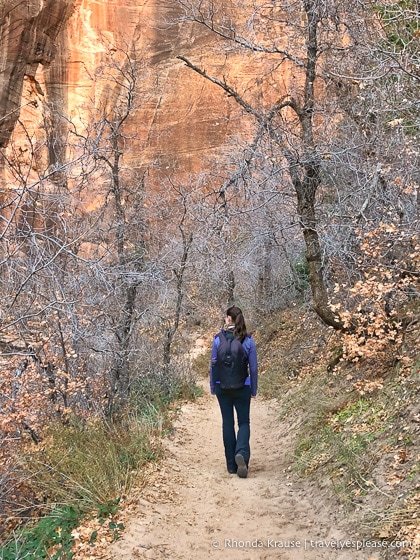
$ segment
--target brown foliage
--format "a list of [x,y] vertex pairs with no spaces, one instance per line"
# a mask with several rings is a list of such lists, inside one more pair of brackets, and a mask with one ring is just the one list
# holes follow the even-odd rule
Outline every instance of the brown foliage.
[[381,386],[381,373],[378,363],[391,363],[404,358],[399,353],[404,340],[404,334],[407,327],[418,318],[411,309],[410,302],[418,296],[420,288],[420,247],[418,237],[410,235],[393,223],[387,224],[382,222],[366,233],[357,230],[360,242],[360,250],[359,265],[364,275],[350,288],[346,284],[336,285],[334,292],[344,301],[343,293],[347,291],[348,301],[346,308],[339,302],[332,307],[339,313],[345,328],[343,335],[343,359],[355,363],[363,361],[367,379],[356,382],[355,387],[362,392],[369,392]]

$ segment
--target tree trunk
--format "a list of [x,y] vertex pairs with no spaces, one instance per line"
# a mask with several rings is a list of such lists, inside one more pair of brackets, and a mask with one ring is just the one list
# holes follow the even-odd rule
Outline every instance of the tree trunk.
[[271,265],[272,257],[273,243],[271,236],[265,238],[263,244],[261,258],[259,269],[257,295],[257,301],[260,308],[271,308],[272,304],[272,297],[273,293],[272,286],[272,263]]
[[233,270],[230,270],[228,274],[227,281],[227,306],[228,308],[234,305],[235,297],[234,298],[235,282],[235,278]]
[[[315,93],[314,86],[316,78],[316,69],[318,52],[318,25],[321,20],[321,16],[318,12],[318,2],[314,0],[304,0],[304,6],[307,17],[306,55],[304,97],[303,106],[296,110],[301,124],[301,131],[302,151],[299,163],[288,153],[286,157],[289,163],[290,174],[296,191],[298,215],[302,232],[304,237],[314,309],[320,318],[328,325],[340,330],[343,325],[339,318],[331,310],[323,273],[321,245],[318,234],[315,207],[316,194],[321,182],[320,173],[320,164],[314,141],[313,126],[313,115],[315,103]],[[301,179],[297,170],[298,165],[302,172]]]
[[121,318],[115,332],[118,346],[111,370],[111,385],[108,406],[108,415],[110,418],[116,409],[122,409],[127,404],[130,392],[130,377],[129,346],[133,322],[138,284],[136,283],[127,287],[125,298],[125,303]]
[[320,318],[328,325],[338,329],[342,328],[342,323],[336,315],[331,310],[327,291],[324,279],[323,272],[321,245],[316,227],[317,223],[314,206],[314,199],[303,189],[297,190],[298,212],[301,227],[306,247],[306,257],[309,269],[309,277],[313,300],[313,308]]
[[171,348],[173,340],[179,325],[181,314],[183,297],[184,295],[184,275],[188,259],[189,252],[193,238],[192,232],[187,236],[183,228],[183,223],[186,216],[186,208],[181,221],[180,227],[183,243],[183,253],[181,259],[179,271],[175,271],[177,279],[177,300],[176,302],[174,320],[172,326],[167,329],[164,345],[163,354],[163,360],[165,369],[167,369],[170,363],[171,355]]

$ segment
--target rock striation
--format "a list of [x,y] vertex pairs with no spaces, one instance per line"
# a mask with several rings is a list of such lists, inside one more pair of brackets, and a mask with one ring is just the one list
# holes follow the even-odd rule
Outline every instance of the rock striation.
[[[65,73],[66,65],[61,62],[67,48],[65,40],[66,35],[64,31],[75,6],[75,0],[28,0],[24,2],[20,0],[1,0],[0,7],[0,147],[6,146],[20,116],[22,108],[28,104],[36,107],[37,103],[35,98],[24,99],[23,92],[25,79],[37,95],[45,96],[37,79],[40,64],[44,68],[49,68],[54,60],[58,60],[55,69],[59,68]],[[63,81],[62,77],[52,71],[51,78],[55,81]]]
[[[128,122],[132,145],[124,154],[125,163],[135,169],[149,168],[173,171],[180,168],[193,174],[201,170],[204,156],[217,158],[227,139],[244,129],[243,115],[237,105],[217,87],[184,66],[176,55],[186,56],[216,75],[229,77],[232,66],[227,67],[225,53],[213,51],[217,40],[211,32],[184,19],[178,3],[173,0],[24,0],[0,0],[1,60],[0,85],[0,147],[5,148],[14,133],[14,142],[18,144],[22,136],[29,137],[38,145],[50,146],[47,155],[38,156],[32,165],[43,167],[54,166],[65,160],[69,125],[78,128],[78,123],[87,122],[94,112],[106,111],[110,100],[114,103],[119,94],[116,80],[107,83],[103,76],[112,74],[115,46],[135,58],[140,72],[138,76],[139,94],[137,105]],[[235,77],[244,91],[255,86],[259,61],[243,54],[229,56],[229,64],[235,66]],[[17,122],[22,128],[17,131]]]

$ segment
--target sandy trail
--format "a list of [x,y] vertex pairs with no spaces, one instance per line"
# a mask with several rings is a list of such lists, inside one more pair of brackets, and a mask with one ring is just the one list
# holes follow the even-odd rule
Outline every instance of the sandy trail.
[[165,441],[165,458],[155,477],[154,483],[143,492],[138,502],[138,515],[131,520],[122,538],[113,545],[113,559],[120,560],[142,558],[155,559],[196,560],[200,558],[243,560],[285,559],[290,560],[323,559],[352,560],[362,558],[379,558],[371,550],[350,548],[340,550],[332,548],[338,541],[357,540],[357,536],[347,531],[340,510],[334,511],[324,498],[322,489],[306,480],[298,479],[289,470],[292,438],[288,427],[279,423],[275,403],[257,398],[251,402],[251,458],[249,475],[246,480],[227,473],[223,453],[220,412],[216,398],[209,394],[207,383],[203,382],[204,394],[195,402],[183,406],[176,422],[172,436]]

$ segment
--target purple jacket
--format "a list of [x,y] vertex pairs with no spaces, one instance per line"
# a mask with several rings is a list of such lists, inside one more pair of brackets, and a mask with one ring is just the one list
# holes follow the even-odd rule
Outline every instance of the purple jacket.
[[[251,335],[248,335],[244,340],[242,344],[244,350],[248,360],[249,368],[249,375],[245,381],[245,385],[251,386],[251,395],[255,397],[257,393],[258,385],[258,366],[256,348],[255,342]],[[214,337],[211,355],[211,364],[215,363],[217,356],[217,349],[220,343],[219,335],[218,334]],[[212,364],[210,367],[210,390],[211,394],[215,395],[215,382],[213,377]],[[224,329],[222,332],[225,333]]]

